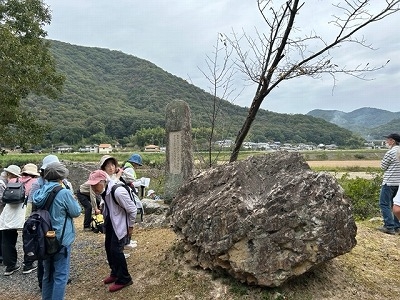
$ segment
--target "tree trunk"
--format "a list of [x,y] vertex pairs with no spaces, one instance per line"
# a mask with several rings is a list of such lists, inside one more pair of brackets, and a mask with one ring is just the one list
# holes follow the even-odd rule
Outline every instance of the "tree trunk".
[[262,102],[266,95],[262,97],[262,94],[257,94],[253,100],[253,103],[249,110],[248,115],[243,125],[236,138],[233,150],[232,151],[230,158],[230,162],[233,162],[237,160],[240,149],[250,129]]

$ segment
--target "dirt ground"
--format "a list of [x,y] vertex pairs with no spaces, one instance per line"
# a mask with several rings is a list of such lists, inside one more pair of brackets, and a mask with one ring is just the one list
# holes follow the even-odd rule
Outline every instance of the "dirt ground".
[[[339,257],[278,288],[249,287],[225,276],[214,274],[208,271],[190,268],[181,264],[177,258],[176,235],[170,228],[136,228],[135,237],[139,247],[125,252],[131,254],[127,260],[129,269],[134,279],[134,284],[116,293],[109,293],[102,280],[109,272],[103,247],[104,235],[82,231],[82,216],[76,220],[78,235],[73,247],[71,270],[72,283],[68,285],[66,299],[96,300],[101,299],[160,299],[164,300],[175,299],[286,299],[330,299],[334,300],[351,299],[400,299],[400,288],[397,277],[400,260],[400,237],[383,234],[375,229],[380,224],[380,220],[358,223],[357,246],[349,253]],[[19,284],[15,281],[13,296],[17,299],[35,300],[40,299],[39,290],[35,293],[24,291],[18,291]],[[10,299],[7,292],[2,291],[0,299]]]

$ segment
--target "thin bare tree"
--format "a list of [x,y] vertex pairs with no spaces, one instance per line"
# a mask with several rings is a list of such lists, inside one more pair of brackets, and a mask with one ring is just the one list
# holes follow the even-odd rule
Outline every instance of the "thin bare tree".
[[207,164],[210,168],[218,159],[219,151],[213,160],[212,156],[214,143],[217,132],[217,127],[220,131],[220,135],[226,125],[224,121],[224,113],[222,109],[223,100],[227,100],[233,103],[241,93],[241,91],[238,92],[234,86],[234,78],[237,71],[234,67],[234,63],[230,58],[234,49],[227,44],[227,40],[224,34],[218,33],[216,44],[212,53],[212,55],[207,55],[205,61],[207,67],[206,70],[199,69],[208,82],[209,86],[209,92],[212,96],[212,105],[203,105],[210,102],[201,101],[204,111],[205,111],[210,124],[210,132],[207,139],[208,145],[208,155]]
[[[237,135],[231,155],[230,162],[236,161],[241,147],[254,121],[263,101],[278,84],[285,80],[303,76],[318,77],[324,74],[330,74],[336,83],[335,74],[342,73],[362,79],[365,78],[365,73],[376,71],[384,67],[389,61],[377,66],[365,62],[354,67],[340,66],[334,62],[334,58],[329,51],[345,44],[354,44],[373,49],[364,38],[358,38],[354,35],[371,24],[379,21],[393,14],[397,13],[400,9],[400,0],[343,0],[339,3],[332,5],[333,14],[330,23],[334,25],[336,32],[330,40],[314,32],[297,37],[300,28],[296,28],[296,19],[305,7],[305,3],[298,0],[288,0],[278,6],[273,4],[281,1],[265,0],[258,0],[257,5],[265,23],[266,32],[256,31],[256,38],[253,38],[245,32],[239,35],[234,31],[227,41],[234,49],[239,58],[236,62],[237,66],[246,76],[250,80],[256,84],[257,88],[245,121]],[[372,13],[370,8],[372,2],[382,8]]]

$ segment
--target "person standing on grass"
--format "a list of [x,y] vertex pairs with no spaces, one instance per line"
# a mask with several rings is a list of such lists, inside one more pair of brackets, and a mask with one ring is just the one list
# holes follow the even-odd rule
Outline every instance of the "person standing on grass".
[[95,193],[102,196],[104,200],[104,206],[103,213],[105,221],[105,248],[108,262],[110,269],[110,275],[103,280],[103,284],[110,284],[109,289],[110,292],[115,292],[124,288],[132,284],[132,278],[128,270],[126,259],[123,252],[126,241],[132,234],[137,212],[137,208],[130,196],[127,190],[123,187],[117,187],[114,194],[115,198],[112,197],[111,193],[113,186],[118,183],[111,179],[109,175],[104,170],[96,170],[90,174],[86,184],[90,185]]
[[383,219],[383,226],[378,228],[381,232],[393,235],[400,232],[400,224],[399,220],[393,212],[393,200],[397,193],[399,188],[400,178],[400,162],[397,158],[397,152],[399,151],[400,135],[395,132],[384,137],[386,138],[386,144],[389,149],[385,154],[381,162],[381,169],[384,171],[383,180],[380,193],[379,204]]

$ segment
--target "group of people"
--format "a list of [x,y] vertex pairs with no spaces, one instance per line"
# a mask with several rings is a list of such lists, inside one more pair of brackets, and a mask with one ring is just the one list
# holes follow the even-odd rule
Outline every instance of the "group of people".
[[0,228],[1,250],[0,255],[2,262],[6,267],[4,275],[8,276],[19,270],[21,266],[18,262],[17,245],[18,232],[23,226],[26,219],[30,214],[32,210],[43,207],[49,194],[55,185],[60,185],[64,187],[57,195],[49,209],[53,228],[56,232],[57,238],[60,239],[61,231],[65,222],[64,236],[61,242],[63,246],[60,252],[55,255],[52,259],[34,262],[30,260],[28,256],[24,255],[22,274],[28,274],[37,269],[38,284],[42,291],[42,299],[64,299],[65,288],[69,278],[69,272],[71,245],[75,238],[74,224],[72,218],[78,217],[81,212],[81,207],[75,199],[71,185],[66,179],[69,173],[67,168],[60,163],[56,155],[48,155],[43,160],[42,166],[39,172],[36,165],[31,163],[25,165],[22,170],[16,165],[11,165],[4,169],[0,183],[0,200],[8,184],[19,181],[24,183],[26,202],[17,204],[5,203],[0,203]]
[[[91,172],[87,181],[80,185],[75,197],[71,183],[67,179],[69,173],[68,169],[59,160],[56,155],[49,155],[44,158],[40,170],[32,163],[26,164],[22,170],[17,165],[10,165],[0,174],[0,262],[6,266],[4,275],[8,276],[19,270],[21,266],[18,262],[17,247],[18,231],[22,229],[25,221],[32,211],[44,207],[48,196],[56,185],[64,187],[56,195],[52,204],[48,209],[54,231],[62,246],[61,250],[50,259],[35,262],[30,261],[25,254],[22,273],[29,274],[36,269],[39,286],[42,291],[42,299],[64,299],[66,287],[69,280],[71,246],[75,238],[75,231],[73,219],[80,216],[82,209],[77,200],[81,203],[84,211],[84,230],[89,230],[92,214],[96,215],[102,213],[104,217],[105,241],[105,248],[107,259],[110,269],[110,274],[103,280],[104,284],[110,284],[109,291],[114,292],[132,284],[132,278],[129,273],[125,256],[123,250],[130,242],[136,217],[137,208],[126,188],[119,185],[115,188],[112,196],[113,186],[122,181],[133,189],[140,186],[141,180],[136,178],[136,173],[134,168],[142,165],[142,157],[138,154],[133,154],[123,166],[119,167],[118,162],[114,157],[106,155],[101,158],[99,169]],[[13,204],[1,202],[2,195],[8,184],[17,181],[24,182],[27,203]]]
[[399,188],[400,180],[400,135],[395,132],[384,137],[386,138],[386,144],[389,149],[385,154],[381,162],[381,168],[384,172],[382,185],[380,190],[379,205],[383,219],[383,226],[378,228],[381,232],[392,235],[396,234],[400,234],[400,192],[398,192]]

